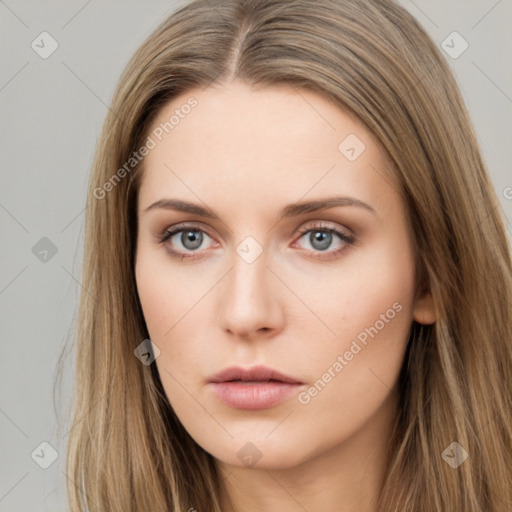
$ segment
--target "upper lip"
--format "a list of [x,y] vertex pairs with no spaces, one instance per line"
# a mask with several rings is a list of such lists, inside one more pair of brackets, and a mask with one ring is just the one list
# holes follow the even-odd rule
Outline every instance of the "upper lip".
[[272,380],[290,383],[301,384],[303,383],[294,378],[286,375],[274,369],[260,365],[247,368],[233,366],[225,369],[210,378],[209,382],[216,383],[240,380],[245,381],[265,381]]

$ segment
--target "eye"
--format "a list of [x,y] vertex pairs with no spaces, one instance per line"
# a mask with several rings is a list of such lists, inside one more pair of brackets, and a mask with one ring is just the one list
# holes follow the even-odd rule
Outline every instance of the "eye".
[[205,231],[194,225],[178,225],[171,229],[164,232],[160,238],[160,243],[166,244],[168,252],[173,256],[181,259],[188,258],[193,258],[197,256],[194,254],[186,254],[191,253],[198,252],[205,249],[204,244],[208,239],[213,240]]
[[[309,247],[305,247],[308,252],[313,253],[313,257],[321,259],[336,257],[348,249],[350,245],[355,244],[355,237],[336,228],[318,224],[320,225],[308,226],[299,230],[300,236],[292,246],[296,246],[297,242],[303,239]],[[172,257],[182,259],[192,259],[200,257],[202,252],[207,248],[208,239],[213,241],[213,238],[206,233],[202,228],[196,225],[189,224],[187,225],[181,224],[165,230],[159,237],[159,242],[166,245],[166,249]]]
[[[355,240],[354,236],[343,232],[340,230],[332,227],[321,225],[314,225],[300,230],[301,236],[298,240],[304,239],[310,247],[305,249],[316,254],[312,257],[323,258],[328,258],[335,257],[348,249],[349,246],[354,244]],[[336,244],[334,248],[331,247]]]

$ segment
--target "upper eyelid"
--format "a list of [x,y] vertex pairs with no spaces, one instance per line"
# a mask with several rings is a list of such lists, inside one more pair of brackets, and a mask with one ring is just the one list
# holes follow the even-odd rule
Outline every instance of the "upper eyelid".
[[175,225],[165,229],[163,233],[165,234],[173,231],[173,235],[182,231],[188,231],[186,230],[195,231],[199,231],[204,233],[211,238],[216,238],[211,234],[210,234],[209,230],[203,226],[199,225],[192,224],[188,224],[180,225],[182,224]]
[[[296,230],[301,234],[305,231],[316,229],[322,230],[320,229],[339,231],[344,232],[344,230],[349,231],[348,235],[352,235],[352,230],[346,227],[342,228],[332,221],[318,220],[305,221],[301,227]],[[176,233],[186,229],[202,231],[212,238],[215,238],[209,233],[209,229],[204,227],[203,223],[190,221],[176,224],[166,228],[162,231],[162,235],[172,232]],[[331,224],[329,225],[308,225],[309,223],[318,224]],[[335,224],[338,227],[334,227]]]

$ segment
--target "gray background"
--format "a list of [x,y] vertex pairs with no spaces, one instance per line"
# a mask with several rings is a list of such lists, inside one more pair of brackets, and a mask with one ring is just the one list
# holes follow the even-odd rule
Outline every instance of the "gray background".
[[[47,1],[0,0],[0,137],[1,165],[0,216],[1,235],[0,286],[1,336],[0,381],[0,512],[30,512],[67,510],[65,492],[65,452],[68,425],[64,415],[73,375],[73,357],[66,358],[62,400],[57,405],[62,426],[59,431],[52,396],[54,372],[60,351],[72,334],[81,283],[81,268],[85,197],[89,171],[102,123],[116,83],[129,57],[156,26],[178,3],[170,1]],[[512,128],[512,0],[444,1],[402,0],[403,5],[416,17],[439,45],[455,30],[469,43],[469,48],[456,59],[446,56],[455,73],[474,123],[495,188],[508,219],[509,234],[512,217]],[[52,55],[43,60],[30,45],[44,31],[48,32],[60,45]],[[60,455],[48,469],[42,469],[32,458],[42,463],[50,461],[51,450],[39,444],[44,441],[50,443]],[[49,241],[39,241],[45,237],[50,240],[58,252],[38,253]]]

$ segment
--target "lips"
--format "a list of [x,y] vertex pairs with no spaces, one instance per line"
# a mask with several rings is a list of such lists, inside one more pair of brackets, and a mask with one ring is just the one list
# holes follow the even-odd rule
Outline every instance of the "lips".
[[231,367],[224,370],[212,377],[209,381],[209,385],[219,400],[230,407],[236,409],[255,410],[272,408],[294,395],[304,383],[294,378],[270,368],[263,366],[256,366],[251,368]]
[[301,381],[270,368],[263,366],[255,366],[250,368],[234,367],[229,367],[215,375],[208,381],[212,383],[216,383],[237,381],[248,382],[266,382],[273,381],[294,384],[302,384]]

